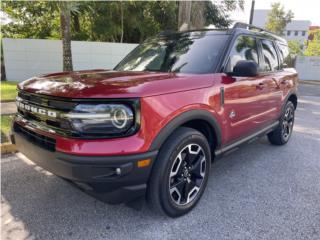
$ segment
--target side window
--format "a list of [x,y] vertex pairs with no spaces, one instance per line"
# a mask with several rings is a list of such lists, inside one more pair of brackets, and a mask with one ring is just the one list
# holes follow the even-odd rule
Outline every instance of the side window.
[[281,43],[276,44],[278,45],[280,52],[280,69],[285,68],[289,66],[290,66],[290,60],[288,46]]
[[255,38],[250,36],[241,36],[239,37],[238,37],[233,46],[229,55],[229,58],[227,68],[227,72],[232,72],[234,67],[238,61],[243,60],[250,60],[254,61],[258,64],[259,64],[258,57],[257,43]]
[[262,39],[264,40],[261,40],[262,49],[262,53],[264,61],[264,65],[262,67],[263,71],[267,71],[266,72],[270,71],[274,71],[278,69],[278,60],[276,51],[272,42],[268,40]]

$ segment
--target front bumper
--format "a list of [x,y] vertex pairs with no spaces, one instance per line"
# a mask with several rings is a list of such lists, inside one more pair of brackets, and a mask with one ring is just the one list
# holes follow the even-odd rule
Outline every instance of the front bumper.
[[[157,151],[150,152],[139,154],[119,156],[83,156],[68,154],[51,149],[47,149],[40,145],[36,135],[26,134],[18,129],[13,128],[12,135],[12,139],[15,143],[18,150],[32,161],[43,168],[56,175],[73,182],[79,187],[87,192],[103,194],[103,198],[106,202],[115,203],[128,202],[144,195],[154,159],[156,159]],[[143,167],[138,167],[137,161],[150,159],[151,163],[147,166]]]

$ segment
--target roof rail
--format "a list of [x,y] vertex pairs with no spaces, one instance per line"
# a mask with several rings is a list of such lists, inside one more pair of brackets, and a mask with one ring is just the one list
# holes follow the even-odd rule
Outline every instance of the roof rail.
[[165,30],[160,32],[156,35],[159,36],[164,36],[177,33],[176,31],[172,30]]
[[253,29],[261,31],[266,32],[273,34],[276,34],[263,28],[259,27],[249,24],[241,22],[236,22],[233,27],[232,29],[240,28],[245,29],[249,29],[247,30]]

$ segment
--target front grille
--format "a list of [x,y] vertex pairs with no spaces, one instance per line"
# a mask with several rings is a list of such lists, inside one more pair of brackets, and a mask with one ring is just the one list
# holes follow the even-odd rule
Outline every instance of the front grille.
[[19,91],[18,96],[22,99],[30,103],[45,107],[47,107],[58,110],[63,111],[69,111],[73,109],[75,107],[76,103],[68,101],[58,100],[58,98],[56,97],[52,97],[44,95],[41,95],[41,96],[29,93],[23,91]]
[[[40,107],[59,112],[69,112],[75,107],[76,103],[69,101],[64,101],[57,98],[44,95],[37,95],[29,93],[22,91],[18,92],[18,96],[22,101],[23,103],[28,104],[35,106]],[[30,111],[24,109],[18,108],[18,112],[23,118],[27,120],[31,120],[39,123],[47,127],[62,131],[68,134],[72,130],[70,124],[67,119],[49,117]]]
[[55,139],[39,134],[21,126],[15,123],[14,126],[14,131],[21,134],[25,137],[30,141],[39,146],[53,152],[55,151],[56,141]]

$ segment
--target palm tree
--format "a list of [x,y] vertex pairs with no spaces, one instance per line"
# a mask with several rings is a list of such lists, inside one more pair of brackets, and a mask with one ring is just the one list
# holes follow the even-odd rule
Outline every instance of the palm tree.
[[192,1],[179,1],[179,9],[178,26],[178,30],[182,30],[199,29],[204,28],[206,24],[213,24],[217,27],[227,27],[231,22],[228,13],[238,8],[244,10],[244,0],[220,1]]
[[70,32],[71,26],[70,27],[71,17],[71,11],[73,3],[71,2],[61,1],[59,5],[60,9],[60,24],[62,41],[63,51],[63,71],[72,71],[73,69],[72,59],[71,44],[71,30]]
[[178,6],[179,6],[178,11],[178,30],[182,31],[185,30],[189,30],[190,28],[190,21],[191,13],[192,1],[179,1]]

